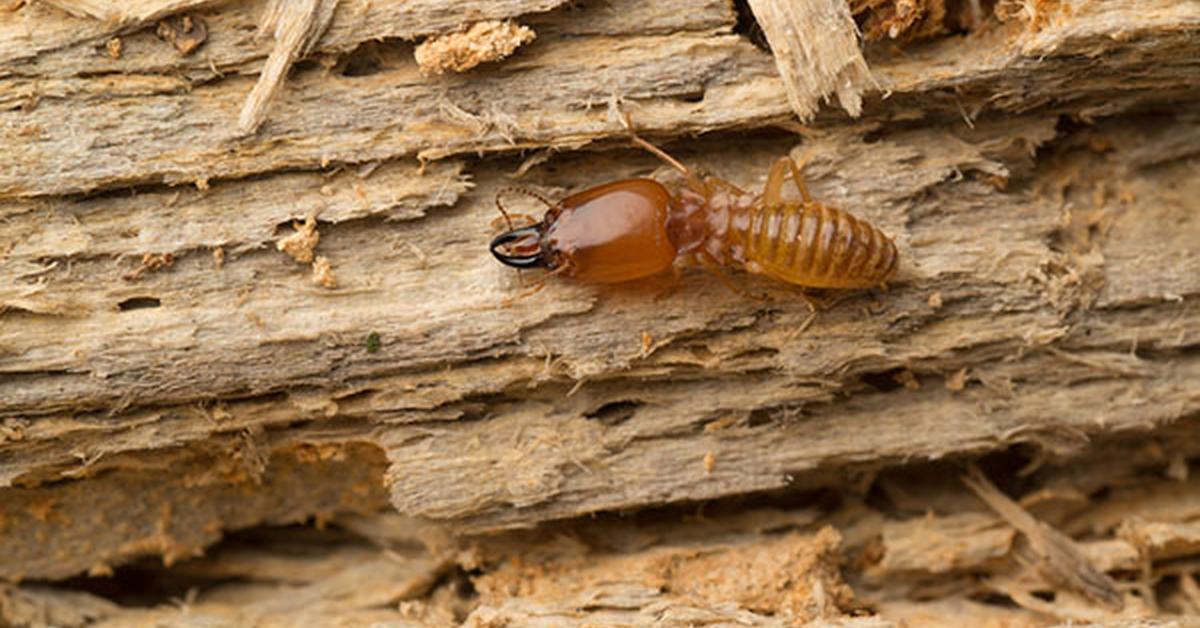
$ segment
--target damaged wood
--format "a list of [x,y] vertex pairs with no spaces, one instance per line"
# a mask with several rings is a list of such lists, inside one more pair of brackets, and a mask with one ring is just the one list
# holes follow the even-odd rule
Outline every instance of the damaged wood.
[[[426,625],[714,623],[772,626],[808,621],[860,626],[1137,621],[1200,609],[1200,505],[1194,461],[1200,454],[1200,217],[1199,9],[1176,2],[815,2],[841,22],[840,52],[809,50],[792,3],[754,3],[775,54],[751,43],[733,5],[719,0],[656,3],[531,0],[452,5],[440,0],[312,3],[278,49],[254,36],[270,2],[144,2],[109,20],[75,2],[80,18],[35,2],[0,17],[0,212],[0,575],[0,623],[64,625],[314,623]],[[617,110],[629,112],[638,130],[683,160],[755,191],[779,155],[797,159],[815,198],[878,224],[899,246],[902,272],[887,290],[839,294],[814,318],[790,288],[739,275],[734,280],[768,299],[735,294],[703,269],[682,268],[678,277],[606,289],[553,276],[539,293],[518,299],[530,281],[490,258],[498,191],[517,184],[552,200],[608,180],[652,175],[675,187],[680,177],[629,144]],[[418,41],[508,19],[538,33],[535,40],[498,48],[442,75],[423,75],[414,56]],[[180,587],[135,607],[93,585],[107,574],[119,588],[142,572]],[[156,34],[158,20],[201,15],[208,38],[186,55]],[[965,461],[978,463],[995,487],[971,476],[987,505],[958,480]],[[261,90],[241,136],[237,115],[260,79]],[[522,196],[509,209],[537,216],[545,207]],[[856,42],[852,17],[872,41]],[[836,95],[847,111],[819,105]]]
[[857,28],[851,17],[850,8],[843,0],[820,0],[809,2],[796,2],[789,0],[748,0],[769,44],[792,109],[802,122],[813,119],[821,100],[836,96],[841,107],[852,117],[858,117],[862,111],[862,94],[871,87],[871,74],[859,45]]

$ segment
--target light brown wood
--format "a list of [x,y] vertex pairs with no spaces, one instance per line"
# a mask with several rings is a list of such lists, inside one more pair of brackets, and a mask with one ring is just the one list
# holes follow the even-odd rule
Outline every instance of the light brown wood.
[[835,96],[843,109],[852,117],[858,117],[862,111],[862,94],[871,87],[871,74],[859,45],[858,30],[847,3],[842,0],[799,1],[795,0],[748,0],[770,46],[791,107],[801,121],[812,120],[822,100]]
[[[1031,3],[936,28],[922,16],[842,60],[875,78],[843,82],[830,64],[803,99],[816,115],[801,125],[777,67],[821,71],[804,54],[782,60],[755,46],[726,1],[457,3],[342,0],[321,36],[304,42],[253,136],[239,136],[238,116],[272,49],[254,37],[266,2],[186,6],[204,18],[209,38],[188,56],[153,34],[160,14],[132,7],[116,22],[73,17],[39,2],[0,15],[0,278],[0,579],[0,623],[266,625],[338,619],[352,625],[694,623],[936,625],[969,615],[985,626],[1164,618],[1199,607],[1196,460],[1200,455],[1200,204],[1200,6],[1163,0]],[[677,186],[678,176],[628,141],[620,111],[649,139],[680,159],[755,191],[778,156],[796,157],[815,199],[872,221],[898,242],[902,272],[887,290],[838,294],[815,318],[793,289],[734,273],[734,281],[768,300],[747,299],[698,267],[646,283],[604,289],[552,276],[540,292],[489,255],[497,191],[516,184],[553,199],[611,179],[651,175]],[[413,59],[416,42],[478,21],[511,19],[536,31],[537,39],[466,72],[424,76]],[[150,577],[181,586],[139,608],[75,581],[55,589],[27,583],[90,574],[125,587],[137,558]],[[959,481],[964,460],[978,461],[1004,501],[1045,529],[996,516]],[[1030,533],[1057,540],[1103,594],[1064,577],[1062,554],[1030,542]],[[901,3],[850,4],[862,24],[888,23]],[[821,100],[840,92],[862,100],[859,119]],[[539,201],[513,195],[511,211],[540,215]],[[328,529],[288,533],[273,527],[301,522]]]

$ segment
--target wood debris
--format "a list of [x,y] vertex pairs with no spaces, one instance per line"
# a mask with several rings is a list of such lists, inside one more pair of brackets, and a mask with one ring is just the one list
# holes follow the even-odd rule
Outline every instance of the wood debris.
[[331,262],[324,255],[317,255],[312,262],[312,280],[314,284],[328,289],[336,288],[338,284],[334,274]]
[[[974,2],[887,0],[796,2],[776,10],[776,58],[746,36],[753,20],[726,1],[388,0],[217,3],[165,0],[107,3],[55,0],[82,18],[37,1],[0,14],[0,139],[7,153],[0,188],[0,580],[0,625],[656,625],[1019,626],[1069,622],[1167,621],[1200,613],[1200,475],[1190,469],[1200,457],[1200,220],[1200,120],[1194,113],[1200,6],[1168,0],[982,2],[983,19],[962,19]],[[754,191],[779,155],[803,155],[813,197],[878,224],[900,246],[905,276],[883,291],[850,291],[816,316],[785,287],[768,302],[742,298],[700,269],[683,268],[670,293],[647,286],[601,287],[549,276],[539,297],[520,300],[521,282],[488,254],[497,194],[515,178],[555,200],[604,181],[661,174],[605,106],[620,100],[646,135],[688,163]],[[524,25],[538,36],[505,61],[426,77],[413,59],[413,45],[484,22]],[[202,14],[208,38],[188,56],[157,38],[158,21]],[[256,78],[264,82],[248,138],[232,123]],[[960,482],[962,464],[975,459],[1016,504],[981,477]],[[990,8],[1027,11],[1031,25],[995,23]],[[862,105],[861,120],[819,105],[834,96]],[[757,293],[763,286],[740,272],[730,279]],[[876,40],[860,53],[854,23]]]
[[206,23],[200,16],[192,14],[184,14],[170,17],[162,20],[158,23],[156,30],[157,36],[164,41],[171,44],[184,56],[192,54],[204,43],[208,36]]
[[285,0],[272,0],[266,9],[260,23],[259,34],[271,33],[276,43],[263,67],[258,81],[247,97],[238,120],[239,131],[244,135],[253,134],[266,118],[268,108],[282,87],[287,74],[293,63],[311,52],[331,22],[339,0],[300,0],[296,3]]
[[167,253],[155,254],[147,253],[143,255],[139,264],[136,268],[122,276],[123,279],[130,282],[138,280],[143,274],[156,272],[164,268],[168,268],[174,264],[175,258],[172,253]]
[[298,223],[293,225],[294,232],[277,240],[276,245],[277,250],[286,253],[298,262],[305,263],[310,263],[314,261],[314,250],[320,240],[320,235],[315,217],[309,216],[304,223]]
[[1051,581],[1081,595],[1113,611],[1120,611],[1124,605],[1124,600],[1111,579],[1092,564],[1071,538],[1039,521],[998,490],[976,467],[972,466],[962,479],[984,502],[1011,525],[1022,533],[1029,542],[1037,559],[1036,568]]
[[858,117],[862,111],[862,94],[870,86],[871,74],[858,43],[858,31],[844,0],[814,0],[807,2],[795,2],[791,0],[750,0],[750,5],[770,44],[779,74],[783,81],[791,108],[802,121],[811,120],[816,114],[819,102],[835,94],[843,109],[852,117]]
[[421,72],[427,75],[438,75],[448,72],[462,73],[483,63],[505,59],[521,46],[534,40],[537,34],[530,28],[508,21],[493,21],[476,22],[465,30],[431,37],[417,46],[414,53]]

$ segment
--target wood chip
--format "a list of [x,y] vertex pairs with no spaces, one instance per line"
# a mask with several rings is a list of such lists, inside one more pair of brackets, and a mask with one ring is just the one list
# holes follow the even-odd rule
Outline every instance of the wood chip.
[[1123,598],[1110,578],[1091,564],[1086,555],[1076,544],[1074,540],[1033,517],[1018,504],[999,491],[973,463],[962,478],[963,482],[993,510],[1026,537],[1039,561],[1036,566],[1047,579],[1113,611],[1120,611],[1124,606]]
[[276,42],[263,68],[259,79],[245,101],[238,122],[239,131],[245,136],[254,133],[265,119],[268,107],[281,87],[289,69],[296,60],[308,54],[328,27],[339,0],[299,0],[292,2],[285,0],[273,0],[266,10],[260,26],[260,33],[272,32]]
[[769,42],[792,109],[802,121],[811,120],[816,114],[820,101],[834,94],[843,109],[854,118],[862,113],[862,94],[871,80],[870,71],[859,47],[857,27],[844,0],[812,0],[801,2],[790,0],[749,0],[750,5]]

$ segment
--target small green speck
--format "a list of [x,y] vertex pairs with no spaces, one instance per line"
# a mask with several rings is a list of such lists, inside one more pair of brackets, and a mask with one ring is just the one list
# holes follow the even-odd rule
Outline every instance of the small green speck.
[[369,354],[377,353],[381,347],[381,340],[379,332],[370,332],[366,339],[366,349]]

